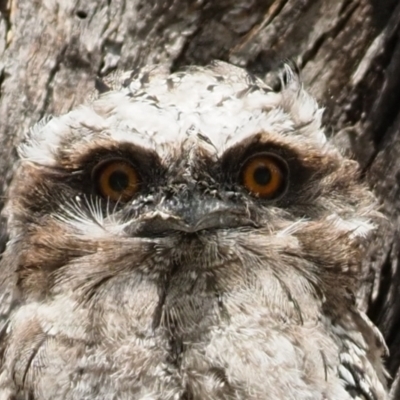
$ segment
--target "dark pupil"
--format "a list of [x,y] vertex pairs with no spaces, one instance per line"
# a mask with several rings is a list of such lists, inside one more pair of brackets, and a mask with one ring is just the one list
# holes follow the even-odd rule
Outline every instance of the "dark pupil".
[[121,192],[125,190],[129,185],[129,179],[126,173],[119,171],[115,171],[110,175],[109,180],[109,185],[112,190],[117,192]]
[[271,174],[270,169],[264,166],[260,166],[254,171],[254,175],[253,175],[255,182],[259,185],[267,185],[271,180]]

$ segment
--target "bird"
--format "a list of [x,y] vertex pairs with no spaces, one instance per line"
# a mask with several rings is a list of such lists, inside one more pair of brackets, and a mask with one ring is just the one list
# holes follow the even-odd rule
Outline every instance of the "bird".
[[356,296],[360,285],[361,265],[370,238],[382,217],[377,199],[362,179],[358,163],[351,159],[326,136],[322,120],[323,110],[305,88],[297,71],[289,64],[282,67],[279,87],[273,88],[244,69],[219,60],[204,66],[188,66],[172,73],[166,65],[147,66],[138,70],[118,73],[96,82],[97,92],[67,114],[46,117],[29,130],[19,147],[19,157],[3,211],[8,240],[0,264],[0,399],[64,400],[87,399],[182,400],[295,400],[387,400],[387,375],[384,365],[387,349],[381,333],[357,305]]

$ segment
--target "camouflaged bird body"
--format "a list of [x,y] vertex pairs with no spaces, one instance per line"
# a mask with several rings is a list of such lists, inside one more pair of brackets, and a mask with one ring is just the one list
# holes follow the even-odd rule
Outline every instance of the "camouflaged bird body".
[[[355,305],[364,242],[379,216],[373,195],[359,181],[358,165],[342,156],[326,139],[321,126],[321,110],[303,89],[296,76],[287,67],[282,89],[275,92],[241,69],[219,62],[207,67],[195,67],[171,75],[162,68],[148,68],[137,75],[127,74],[121,77],[122,84],[102,85],[103,94],[64,116],[44,120],[35,127],[20,148],[21,160],[9,191],[6,213],[9,241],[0,265],[0,400],[27,398],[34,400],[73,399],[204,400],[208,399],[387,400],[384,368],[381,359],[386,349],[379,332]],[[114,203],[98,193],[96,175],[103,164],[115,159],[131,163],[141,181],[130,198]],[[267,198],[253,193],[243,178],[243,170],[254,155],[281,160],[285,185],[277,197]]]

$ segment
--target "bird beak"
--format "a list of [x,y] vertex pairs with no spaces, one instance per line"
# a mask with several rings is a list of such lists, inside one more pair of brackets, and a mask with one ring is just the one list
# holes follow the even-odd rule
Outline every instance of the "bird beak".
[[222,200],[213,198],[201,199],[197,199],[180,201],[177,198],[163,203],[162,207],[155,211],[144,215],[138,224],[134,235],[147,237],[164,236],[174,232],[195,233],[205,230],[210,230],[234,228],[242,226],[256,226],[255,222],[250,219],[250,216],[243,206],[228,203]]

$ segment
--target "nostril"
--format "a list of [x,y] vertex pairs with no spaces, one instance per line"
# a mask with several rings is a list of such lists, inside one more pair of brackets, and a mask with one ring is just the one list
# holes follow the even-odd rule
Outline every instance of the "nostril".
[[86,19],[88,15],[87,12],[86,12],[82,10],[77,10],[75,14],[79,19]]

